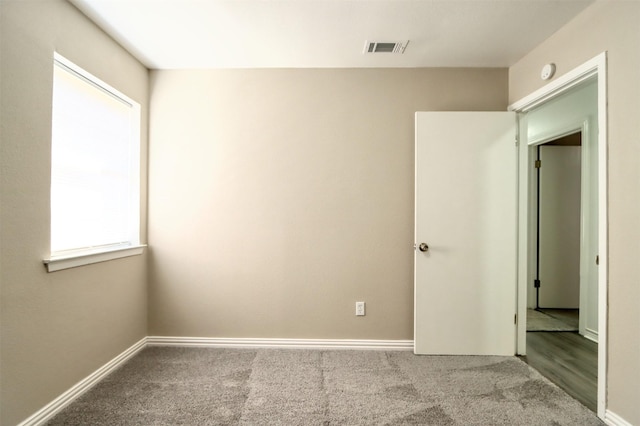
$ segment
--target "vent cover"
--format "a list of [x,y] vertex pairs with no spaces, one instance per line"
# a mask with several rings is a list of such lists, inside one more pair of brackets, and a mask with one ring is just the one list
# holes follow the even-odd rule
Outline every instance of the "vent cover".
[[364,54],[379,53],[396,53],[403,54],[409,41],[408,39],[404,41],[395,41],[375,42],[365,41]]

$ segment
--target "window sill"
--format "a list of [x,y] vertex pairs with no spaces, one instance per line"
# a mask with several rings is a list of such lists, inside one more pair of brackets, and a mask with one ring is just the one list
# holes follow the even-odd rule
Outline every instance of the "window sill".
[[142,254],[146,245],[138,245],[129,247],[91,253],[62,256],[53,256],[49,259],[45,259],[44,262],[48,272],[52,272],[96,263],[103,262],[120,258],[128,257]]

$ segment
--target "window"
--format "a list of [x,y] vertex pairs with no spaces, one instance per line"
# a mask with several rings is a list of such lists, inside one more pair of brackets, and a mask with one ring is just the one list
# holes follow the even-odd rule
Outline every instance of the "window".
[[56,53],[54,60],[52,116],[51,213],[51,258],[45,261],[50,271],[141,253],[142,249],[139,243],[140,165],[139,140],[140,108],[138,104]]

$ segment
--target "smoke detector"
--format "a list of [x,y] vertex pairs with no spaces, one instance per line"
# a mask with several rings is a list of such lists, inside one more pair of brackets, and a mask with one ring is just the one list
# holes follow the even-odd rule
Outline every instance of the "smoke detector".
[[403,54],[410,40],[405,40],[403,41],[383,41],[385,42],[377,41],[379,42],[366,41],[363,53],[367,54],[376,53],[396,53]]
[[549,63],[544,66],[541,71],[541,79],[544,80],[548,80],[552,78],[555,73],[556,67],[554,63]]

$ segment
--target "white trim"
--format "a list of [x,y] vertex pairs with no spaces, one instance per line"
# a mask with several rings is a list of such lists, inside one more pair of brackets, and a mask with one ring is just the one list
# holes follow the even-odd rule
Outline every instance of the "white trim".
[[43,261],[47,268],[47,272],[52,272],[86,265],[96,263],[142,254],[146,245],[138,245],[122,248],[118,248],[110,250],[78,255],[58,256],[53,256]]
[[[127,140],[128,155],[124,158],[129,176],[126,205],[127,209],[126,216],[127,222],[117,235],[110,235],[117,241],[110,241],[104,245],[105,241],[94,241],[93,245],[86,247],[82,242],[80,247],[75,247],[73,242],[63,242],[61,248],[57,242],[52,241],[50,257],[45,263],[52,260],[83,256],[103,252],[109,252],[129,247],[141,247],[140,234],[140,178],[141,166],[140,162],[141,138],[141,108],[140,104],[105,82],[64,57],[55,51],[53,55],[54,70],[59,70],[92,88],[91,93],[95,94],[95,90],[104,94],[125,107],[129,118],[129,134]],[[67,266],[47,268],[49,272],[79,266],[90,263],[100,262],[105,260],[97,260],[84,263],[80,261]],[[52,167],[52,185],[54,184],[55,172],[56,167]],[[78,119],[73,112],[69,118],[73,120]],[[65,112],[65,106],[59,105]],[[54,81],[57,75],[54,71]],[[141,254],[140,253],[126,254],[128,255]],[[109,257],[107,260],[119,257]],[[65,165],[62,170],[67,170]],[[103,237],[95,237],[99,240]],[[52,223],[52,228],[56,225]],[[66,145],[63,141],[62,146]]]
[[[597,75],[598,97],[598,187],[599,205],[598,209],[599,229],[598,249],[600,261],[598,272],[599,293],[598,298],[598,371],[597,410],[598,417],[604,420],[606,410],[607,354],[608,259],[608,183],[607,176],[608,160],[607,149],[608,145],[607,108],[607,53],[604,52],[538,90],[509,106],[508,111],[525,112],[576,86],[592,76]],[[527,255],[521,251],[526,247],[519,245],[519,276],[518,293],[520,300],[526,293],[526,276],[521,272],[527,268]],[[526,354],[526,320],[518,323],[517,354]],[[521,235],[527,236],[526,230],[527,214],[519,216]],[[519,300],[518,308],[520,317],[526,313],[526,305]],[[526,184],[519,182],[520,190],[526,190]],[[519,206],[522,208],[522,198]]]
[[598,185],[599,209],[598,213],[599,221],[599,254],[598,281],[599,285],[598,304],[598,370],[597,411],[599,417],[604,418],[607,407],[607,393],[608,331],[608,265],[609,261],[608,252],[608,225],[609,221],[608,212],[608,126],[607,58],[606,51],[597,57],[596,65],[598,78],[598,169],[599,174]]
[[279,348],[302,349],[334,349],[387,350],[413,350],[413,340],[361,340],[339,339],[283,339],[261,338],[223,338],[189,337],[155,336],[149,336],[146,343],[150,346],[171,346],[194,347],[219,347],[242,348]]
[[367,350],[394,350],[413,351],[413,340],[360,340],[338,339],[292,339],[226,338],[179,337],[151,336],[142,339],[87,377],[79,382],[28,418],[16,426],[39,426],[45,423],[89,390],[105,377],[121,366],[147,346],[211,347],[246,348],[281,348],[294,349]]
[[598,343],[598,332],[588,328],[585,328],[583,337],[584,337],[596,343]]
[[589,129],[589,121],[581,119],[580,120],[562,127],[557,128],[552,131],[549,131],[545,134],[539,134],[533,139],[527,139],[527,144],[531,147],[542,145],[557,139],[579,132],[586,133]]
[[609,425],[614,426],[633,426],[632,424],[621,417],[612,411],[608,410],[606,410],[604,414],[604,422]]
[[618,415],[609,410],[606,410],[605,413],[604,421],[607,425],[614,426],[633,426],[632,424]]
[[606,51],[586,62],[555,80],[512,104],[508,107],[508,111],[524,112],[528,111],[547,101],[561,93],[571,88],[576,86],[596,74],[601,75],[602,68],[606,63]]
[[145,337],[126,350],[90,375],[85,378],[28,418],[17,425],[19,426],[34,426],[43,424],[54,416],[79,397],[90,389],[106,376],[122,365],[145,347],[147,338]]
[[67,71],[81,78],[86,82],[116,99],[133,108],[134,107],[140,108],[139,103],[135,101],[110,85],[82,68],[55,51],[54,52],[54,64],[58,65]]

